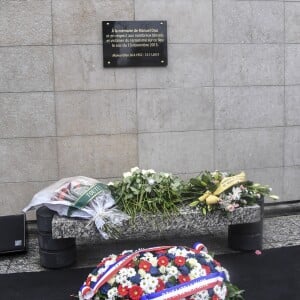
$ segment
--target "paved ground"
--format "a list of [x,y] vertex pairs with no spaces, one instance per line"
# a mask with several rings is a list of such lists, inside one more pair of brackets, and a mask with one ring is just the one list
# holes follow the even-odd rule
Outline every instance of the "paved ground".
[[[300,213],[295,215],[277,216],[269,216],[264,219],[264,228],[263,249],[277,248],[298,245],[300,245]],[[93,268],[100,260],[104,256],[110,253],[118,253],[125,249],[136,249],[140,247],[146,247],[155,245],[155,240],[142,245],[135,241],[129,243],[120,242],[105,244],[88,244],[83,240],[77,242],[77,262],[70,268],[85,267],[89,267]],[[27,240],[28,250],[25,254],[4,255],[0,256],[0,273],[8,273],[45,271],[46,269],[40,266],[39,254],[37,237],[35,232],[32,229]],[[200,241],[206,245],[211,253],[219,254],[235,252],[227,247],[227,229],[224,230],[219,230],[211,231],[209,235],[205,235],[194,239],[179,239],[178,244],[183,244],[187,246],[192,246],[193,242]],[[170,240],[160,240],[159,243],[169,244]]]

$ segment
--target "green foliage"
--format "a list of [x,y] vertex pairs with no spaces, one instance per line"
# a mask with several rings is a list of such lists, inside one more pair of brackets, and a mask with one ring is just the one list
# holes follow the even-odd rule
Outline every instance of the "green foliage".
[[168,173],[162,173],[164,172],[157,173],[153,170],[142,170],[136,167],[129,172],[124,173],[122,180],[109,184],[109,187],[116,201],[119,208],[124,211],[134,219],[137,213],[146,213],[150,214],[161,213],[168,215],[171,213],[177,212],[179,207],[181,204],[181,192],[183,185],[182,181],[178,178]]
[[[160,172],[158,173],[153,170],[142,170],[136,167],[129,172],[124,173],[122,180],[110,183],[109,187],[117,203],[118,207],[134,219],[138,213],[149,214],[161,213],[167,215],[178,211],[181,206],[186,205],[200,210],[204,215],[215,210],[220,210],[226,212],[232,212],[238,207],[242,207],[257,204],[266,196],[276,199],[279,197],[270,194],[271,190],[268,186],[247,181],[244,173],[236,175],[217,171],[213,172],[205,171],[185,183],[178,178],[169,173]],[[242,180],[235,182],[235,184],[228,186],[221,193],[213,194],[220,186],[223,181],[236,177],[242,174]]]
[[245,180],[243,182],[239,182],[227,188],[219,194],[214,194],[220,185],[223,179],[229,178],[236,175],[217,171],[215,172],[204,171],[197,176],[191,179],[186,183],[182,193],[182,200],[186,203],[188,203],[190,207],[198,207],[204,215],[213,210],[220,210],[230,212],[234,211],[238,207],[242,207],[252,205],[259,203],[262,198],[267,196],[273,199],[278,199],[278,197],[270,194],[271,190],[268,186]]
[[238,287],[227,281],[225,282],[227,289],[227,294],[225,299],[228,300],[244,300],[244,297],[242,295],[244,292],[244,290],[240,290]]

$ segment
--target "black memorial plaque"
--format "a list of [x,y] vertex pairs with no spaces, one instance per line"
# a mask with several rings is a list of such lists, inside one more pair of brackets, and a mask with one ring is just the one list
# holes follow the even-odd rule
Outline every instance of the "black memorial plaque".
[[102,21],[103,37],[103,59],[104,67],[125,67],[148,66],[167,66],[167,21]]

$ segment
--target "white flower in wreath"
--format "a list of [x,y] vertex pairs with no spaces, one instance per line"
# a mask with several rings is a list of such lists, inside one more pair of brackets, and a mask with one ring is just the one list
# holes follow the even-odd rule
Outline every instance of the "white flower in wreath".
[[192,267],[196,267],[194,266],[198,265],[198,261],[194,258],[189,258],[185,261]]
[[143,254],[143,258],[145,258],[148,262],[149,259],[153,257],[153,254],[151,252],[147,252]]
[[216,266],[215,268],[218,272],[223,273],[224,273],[226,281],[230,281],[230,277],[229,272],[225,268],[220,266]]
[[169,274],[166,274],[162,275],[159,277],[163,282],[167,282],[171,276],[167,275]]
[[207,290],[203,291],[202,291],[192,296],[191,299],[196,300],[209,300],[209,294]]
[[126,268],[122,268],[121,270],[120,268],[119,275],[122,276],[127,277],[128,275],[128,269]]
[[131,168],[130,172],[133,173],[140,170],[138,167],[135,167]]
[[115,281],[119,284],[120,284],[126,280],[127,280],[127,277],[123,275],[119,274],[117,274],[115,279],[117,280]]
[[138,273],[143,279],[147,274],[146,271],[142,269],[140,269],[139,268]]
[[193,268],[190,273],[189,275],[191,279],[195,279],[203,276],[206,276],[206,272],[205,269],[199,268]]
[[174,266],[167,266],[167,273],[171,276],[175,276],[179,273],[178,269]]
[[151,258],[150,257],[149,261],[153,267],[157,267],[157,265],[158,259],[155,257]]
[[153,277],[152,276],[150,273],[146,273],[144,277],[143,278],[148,281],[149,280]]
[[118,294],[118,291],[116,287],[112,287],[114,288],[109,289],[107,293],[108,298],[114,299]]
[[181,256],[186,257],[186,256],[188,252],[187,250],[183,248],[184,249],[177,249],[175,253],[176,256]]
[[202,254],[207,262],[209,262],[213,261],[212,255],[211,257],[208,253],[202,252]]
[[226,296],[227,292],[227,289],[225,285],[222,286],[222,287],[218,285],[216,285],[213,289],[216,295],[222,300],[224,300]]
[[134,268],[129,268],[127,269],[128,275],[128,277],[132,277],[136,275],[136,272]]
[[150,276],[150,277],[142,279],[140,283],[140,287],[145,291],[145,293],[149,294],[155,292],[158,283],[158,279],[154,277]]

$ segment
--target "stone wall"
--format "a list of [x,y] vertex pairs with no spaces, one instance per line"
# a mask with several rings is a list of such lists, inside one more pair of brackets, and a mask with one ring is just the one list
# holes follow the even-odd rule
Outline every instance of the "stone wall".
[[[298,182],[300,171],[300,1],[170,0],[0,0],[0,214],[18,213],[31,199],[34,193],[62,177],[83,175],[107,181],[118,177],[133,166],[173,172],[186,178],[206,169],[234,171],[245,170],[249,178],[272,186],[274,191],[284,201],[300,199],[300,186]],[[161,20],[168,21],[168,67],[156,68],[126,68],[104,69],[102,63],[101,20]]]

